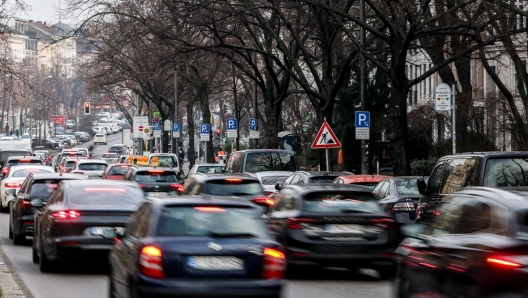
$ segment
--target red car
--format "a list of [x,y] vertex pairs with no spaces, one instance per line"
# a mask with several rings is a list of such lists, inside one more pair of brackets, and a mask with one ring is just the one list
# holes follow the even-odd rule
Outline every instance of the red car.
[[332,183],[345,184],[353,184],[362,185],[368,187],[373,190],[377,185],[380,181],[381,182],[383,179],[391,177],[390,176],[380,175],[343,175],[345,176],[340,176],[334,179]]
[[122,163],[117,163],[115,164],[109,164],[106,168],[102,175],[102,179],[115,180],[123,180],[125,174],[129,167],[133,166],[135,165]]

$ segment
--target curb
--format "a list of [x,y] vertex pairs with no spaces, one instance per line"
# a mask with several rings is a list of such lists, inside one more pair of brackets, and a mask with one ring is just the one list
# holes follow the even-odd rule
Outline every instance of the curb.
[[3,292],[3,298],[34,298],[34,297],[29,290],[25,285],[16,271],[14,267],[4,252],[0,244],[0,287]]

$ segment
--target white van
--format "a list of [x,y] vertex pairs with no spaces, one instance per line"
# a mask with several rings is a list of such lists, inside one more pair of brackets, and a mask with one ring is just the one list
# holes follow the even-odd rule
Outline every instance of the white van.
[[119,132],[119,127],[117,123],[117,120],[113,119],[114,120],[109,120],[106,124],[111,127],[112,131],[114,134]]
[[0,143],[0,150],[14,150],[12,149],[21,150],[26,150],[32,152],[31,143],[32,142],[24,141],[3,141],[1,142]]

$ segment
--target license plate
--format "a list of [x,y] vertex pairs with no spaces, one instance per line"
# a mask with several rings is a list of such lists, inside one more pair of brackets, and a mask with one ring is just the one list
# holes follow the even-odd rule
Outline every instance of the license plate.
[[90,230],[90,234],[92,235],[103,236],[113,234],[115,231],[115,233],[120,235],[124,235],[126,228],[122,227],[91,227]]
[[190,268],[200,270],[219,270],[226,271],[243,270],[243,262],[241,259],[234,257],[215,257],[197,256],[187,257],[187,266]]
[[158,197],[167,197],[168,195],[168,193],[164,192],[149,192],[148,191],[147,196]]
[[329,224],[325,225],[325,231],[329,233],[333,233],[337,234],[346,233],[363,234],[364,233],[363,228],[361,225],[349,224]]

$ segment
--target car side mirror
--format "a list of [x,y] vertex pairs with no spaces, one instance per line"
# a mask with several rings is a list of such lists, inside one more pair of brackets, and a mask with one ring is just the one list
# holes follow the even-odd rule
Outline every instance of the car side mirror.
[[8,189],[10,190],[6,190],[5,193],[7,196],[15,196],[16,194],[16,189]]
[[417,184],[419,192],[422,195],[424,195],[427,187],[427,184],[423,178],[418,178],[417,180]]
[[277,184],[276,182],[275,189],[279,191],[281,190],[281,187],[278,182]]
[[424,233],[425,233],[428,227],[428,225],[417,223],[413,223],[411,224],[406,224],[401,226],[400,229],[401,232],[404,236],[417,239],[421,239],[424,238],[419,236]]
[[33,199],[35,200],[31,200],[31,205],[34,207],[38,208],[42,208],[44,204],[42,200],[40,199]]

